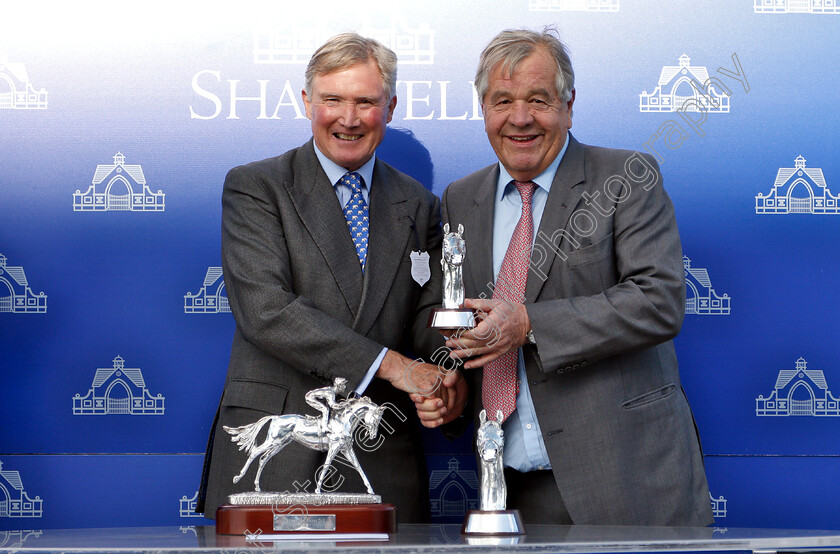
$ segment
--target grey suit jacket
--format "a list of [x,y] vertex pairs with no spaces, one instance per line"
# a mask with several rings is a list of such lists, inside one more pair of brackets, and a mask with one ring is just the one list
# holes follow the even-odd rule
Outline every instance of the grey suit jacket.
[[[680,241],[673,210],[654,159],[637,153],[581,145],[569,134],[570,144],[554,178],[537,235],[526,287],[526,304],[537,344],[523,347],[528,383],[557,486],[575,524],[706,525],[713,521],[698,433],[681,385],[672,338],[678,334],[684,315],[684,273]],[[497,163],[451,184],[442,196],[443,221],[451,226],[464,225],[468,251],[463,272],[467,297],[492,296],[492,232],[498,169]],[[473,386],[475,406],[480,407],[480,384]]]
[[[211,518],[230,493],[253,490],[256,462],[237,486],[231,482],[248,457],[237,449],[221,426],[238,426],[254,422],[267,414],[315,414],[304,400],[304,394],[341,376],[348,379],[348,390],[354,389],[384,346],[405,352],[410,348],[427,356],[443,339],[425,329],[428,308],[441,300],[439,199],[411,178],[377,159],[370,194],[369,250],[363,275],[337,196],[318,162],[311,139],[306,145],[273,158],[234,168],[227,176],[223,193],[222,256],[225,284],[236,325],[227,378],[206,456],[202,490],[206,490],[204,513]],[[383,501],[396,504],[400,521],[422,521],[428,519],[428,479],[419,438],[416,412],[407,394],[376,378],[364,393],[380,404],[388,404],[381,446],[355,449],[364,470]],[[261,490],[314,492],[316,475],[325,455],[292,443],[268,462],[261,477]],[[432,279],[422,287],[412,279],[409,253],[419,248],[431,254]],[[355,470],[335,463],[338,472],[328,484],[344,492],[365,492]]]

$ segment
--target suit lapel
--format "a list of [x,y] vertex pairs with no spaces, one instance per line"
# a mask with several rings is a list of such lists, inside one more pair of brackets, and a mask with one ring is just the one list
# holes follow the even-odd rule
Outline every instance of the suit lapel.
[[[567,231],[571,217],[581,198],[582,188],[577,186],[585,181],[584,151],[579,142],[568,133],[569,145],[559,166],[554,178],[535,241],[535,249],[532,255],[532,263],[528,275],[525,294],[526,302],[534,302],[540,293],[547,275],[556,255],[556,248],[565,248],[566,240],[562,231]],[[538,251],[546,257],[539,264],[539,273],[534,270],[536,260],[534,254]],[[554,237],[553,243],[549,240]]]
[[295,162],[295,182],[285,182],[289,194],[295,204],[300,218],[312,237],[325,260],[353,316],[357,317],[362,295],[362,272],[353,242],[348,232],[345,218],[333,187],[323,170],[315,154],[313,144],[311,140],[300,149],[298,158]]
[[[465,285],[473,287],[466,291],[467,297],[476,298],[483,293],[488,297],[492,297],[492,289],[487,285],[495,282],[495,276],[493,272],[493,222],[495,211],[495,195],[499,172],[498,165],[493,165],[479,184],[474,199],[474,203],[464,216],[464,221],[450,221],[451,231],[456,231],[459,223],[463,223],[465,230],[464,237],[467,245],[466,264],[469,276],[465,278]],[[479,237],[473,241],[472,237]]]
[[364,288],[360,308],[353,325],[354,330],[363,335],[367,333],[378,318],[387,297],[391,293],[395,278],[403,257],[407,256],[407,242],[412,239],[411,219],[417,212],[417,198],[407,194],[402,183],[385,164],[377,159],[373,174],[373,183],[370,189],[370,201],[369,214],[370,220],[369,243],[364,280]]

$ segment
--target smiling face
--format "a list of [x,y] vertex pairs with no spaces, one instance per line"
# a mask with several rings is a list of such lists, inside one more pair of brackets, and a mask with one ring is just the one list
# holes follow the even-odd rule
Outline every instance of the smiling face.
[[315,76],[311,89],[311,97],[303,90],[302,95],[307,117],[311,120],[312,131],[315,142],[320,151],[335,163],[351,171],[358,169],[371,158],[384,137],[387,123],[391,121],[396,103],[396,97],[389,100],[385,92],[383,80],[375,63],[370,61],[364,64],[356,64],[341,70]]
[[490,73],[488,89],[483,101],[485,129],[492,147],[500,161],[513,178],[519,181],[527,181],[536,177],[552,163],[565,144],[568,131],[572,125],[571,112],[574,99],[574,90],[569,102],[561,102],[556,89],[556,78],[557,66],[552,57],[543,49],[538,50],[520,62],[512,74],[499,63]]

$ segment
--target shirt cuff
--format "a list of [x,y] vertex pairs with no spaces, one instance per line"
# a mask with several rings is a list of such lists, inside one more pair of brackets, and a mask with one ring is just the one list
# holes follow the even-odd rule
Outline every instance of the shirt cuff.
[[369,385],[379,368],[388,349],[384,346],[383,349],[371,365],[364,378],[355,389],[355,392],[361,396]]

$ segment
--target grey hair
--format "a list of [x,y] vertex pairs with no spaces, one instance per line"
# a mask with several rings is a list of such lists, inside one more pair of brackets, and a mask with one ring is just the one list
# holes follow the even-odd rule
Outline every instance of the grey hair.
[[481,54],[474,82],[482,104],[489,88],[490,73],[501,64],[501,69],[512,75],[519,63],[539,49],[544,49],[557,63],[556,80],[556,91],[562,103],[571,100],[574,87],[574,73],[567,49],[560,40],[555,29],[547,26],[541,33],[525,29],[504,30],[491,40]]
[[383,85],[389,101],[395,96],[397,76],[397,56],[393,51],[376,40],[364,37],[354,32],[349,32],[334,36],[315,51],[308,64],[305,73],[305,88],[307,95],[311,97],[314,78],[318,75],[322,75],[345,69],[357,64],[364,64],[370,61],[375,63],[383,80]]

